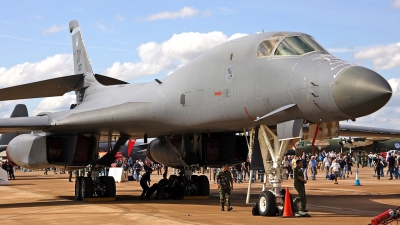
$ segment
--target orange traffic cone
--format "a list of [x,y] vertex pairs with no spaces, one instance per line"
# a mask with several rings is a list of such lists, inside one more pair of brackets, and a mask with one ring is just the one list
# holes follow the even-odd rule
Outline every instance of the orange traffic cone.
[[282,217],[293,217],[292,204],[289,191],[288,187],[286,187],[285,195],[284,210]]

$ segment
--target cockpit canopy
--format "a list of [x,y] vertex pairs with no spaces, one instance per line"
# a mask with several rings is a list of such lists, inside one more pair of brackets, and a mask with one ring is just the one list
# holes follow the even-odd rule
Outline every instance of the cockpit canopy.
[[276,37],[275,35],[270,38],[261,42],[258,47],[257,52],[258,57],[265,57],[273,55],[278,56],[298,55],[302,55],[311,52],[319,51],[324,52],[328,52],[311,37],[307,35],[301,35],[293,36],[285,37],[287,36],[281,37]]

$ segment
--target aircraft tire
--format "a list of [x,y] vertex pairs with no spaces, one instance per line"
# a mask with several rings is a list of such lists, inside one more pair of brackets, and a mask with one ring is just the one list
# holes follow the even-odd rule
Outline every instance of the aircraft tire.
[[80,200],[82,199],[81,194],[81,187],[82,177],[76,177],[75,184],[75,200]]
[[110,176],[106,176],[108,177],[103,177],[103,182],[104,182],[106,186],[106,190],[105,197],[115,197],[116,193],[116,187],[114,178]]
[[93,182],[91,177],[84,177],[82,178],[81,187],[81,194],[82,200],[86,198],[90,198],[93,197]]
[[262,191],[260,195],[258,200],[258,204],[259,214],[263,216],[275,216],[276,214],[276,206],[275,197],[273,193],[269,191]]
[[198,175],[191,175],[191,178],[193,182],[197,182],[198,180]]
[[210,188],[209,181],[207,176],[200,176],[199,175],[198,180],[200,191],[200,196],[209,196],[210,192]]

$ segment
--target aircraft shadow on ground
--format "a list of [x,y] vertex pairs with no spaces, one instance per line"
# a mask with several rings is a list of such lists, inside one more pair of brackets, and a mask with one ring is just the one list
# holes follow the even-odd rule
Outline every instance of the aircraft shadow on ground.
[[[310,213],[313,217],[340,217],[344,216],[349,217],[371,217],[379,214],[389,209],[395,208],[393,205],[380,203],[371,200],[399,199],[400,194],[393,194],[391,195],[385,195],[351,196],[351,201],[348,195],[332,196],[324,197],[323,204],[318,204],[321,200],[321,196],[309,196],[308,202]],[[116,195],[116,201],[92,202],[75,201],[73,196],[59,196],[57,197],[63,200],[54,200],[44,199],[39,202],[28,202],[20,203],[0,204],[0,208],[23,208],[36,207],[55,206],[90,205],[100,204],[107,205],[153,204],[157,207],[157,204],[186,205],[219,206],[219,197],[211,195],[209,200],[175,200],[171,199],[161,200],[152,199],[148,200],[140,200],[139,196],[129,195]],[[231,200],[232,205],[249,208],[249,214],[251,213],[251,209],[257,200],[257,194],[252,195],[250,201],[254,204],[244,204],[245,195],[239,195]]]

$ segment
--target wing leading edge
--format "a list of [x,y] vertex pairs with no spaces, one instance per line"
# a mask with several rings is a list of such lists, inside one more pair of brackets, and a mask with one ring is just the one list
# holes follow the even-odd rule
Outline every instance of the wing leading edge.
[[0,133],[22,132],[24,132],[39,131],[48,129],[51,125],[51,119],[47,116],[39,116],[35,117],[24,117],[10,118],[0,119]]

